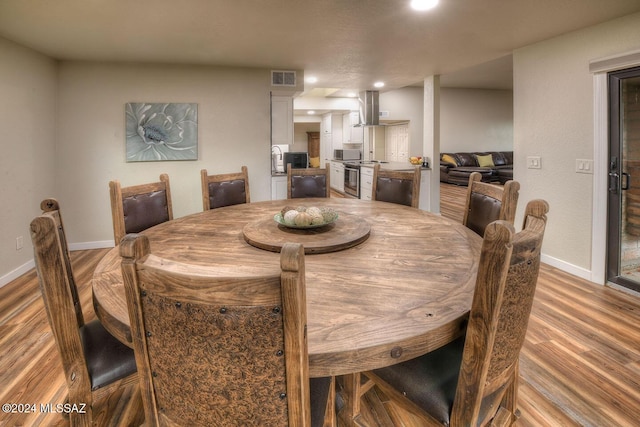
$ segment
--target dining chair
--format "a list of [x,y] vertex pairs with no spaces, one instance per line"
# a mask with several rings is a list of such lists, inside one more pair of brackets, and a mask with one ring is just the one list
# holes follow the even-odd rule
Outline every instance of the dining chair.
[[[94,404],[106,398],[119,388],[129,386],[137,387],[138,381],[134,353],[132,349],[121,343],[106,331],[98,319],[85,323],[78,292],[71,265],[63,223],[58,202],[54,199],[45,199],[41,204],[42,214],[34,219],[29,226],[34,250],[34,258],[40,287],[48,319],[59,353],[68,390],[67,404],[75,406],[78,410],[69,412],[69,421],[71,426],[90,426],[95,422]],[[133,402],[132,420],[122,420],[128,425],[142,422],[142,401]]]
[[372,190],[372,200],[394,203],[408,206],[418,208],[419,204],[419,199],[421,175],[421,167],[416,165],[412,171],[402,171],[382,169],[379,163],[374,166]]
[[481,236],[483,236],[486,226],[490,223],[496,220],[503,220],[513,224],[515,218],[520,186],[519,182],[511,180],[502,185],[486,183],[481,181],[482,175],[478,172],[474,172],[470,175],[468,186],[463,219],[463,224]]
[[216,208],[245,203],[250,203],[250,194],[249,187],[248,170],[246,166],[241,166],[241,172],[223,174],[209,175],[206,169],[201,170],[202,197],[203,203],[203,210],[205,211]]
[[517,419],[518,366],[519,354],[525,338],[539,271],[541,246],[545,229],[548,204],[542,200],[534,200],[527,204],[523,230],[515,235],[512,224],[501,220],[495,221],[486,227],[478,268],[476,285],[465,335],[453,342],[425,355],[384,368],[364,373],[364,377],[376,385],[399,406],[419,416],[426,425],[451,426],[510,425]]
[[330,166],[327,162],[325,169],[313,168],[295,169],[291,167],[291,164],[287,164],[287,199],[297,198],[320,197],[330,198]]
[[137,233],[153,226],[173,219],[173,214],[169,178],[168,174],[161,174],[159,182],[150,183],[126,187],[122,187],[118,180],[109,181],[111,205],[115,244],[118,245],[126,233]]
[[333,378],[309,379],[305,283],[304,250],[301,244],[285,244],[282,249],[279,268],[275,266],[270,274],[246,276],[233,269],[225,269],[215,265],[203,266],[189,265],[160,258],[150,253],[148,237],[129,233],[121,243],[122,266],[133,341],[140,377],[146,420],[150,425],[259,426],[324,426],[325,414],[330,419],[333,412]]

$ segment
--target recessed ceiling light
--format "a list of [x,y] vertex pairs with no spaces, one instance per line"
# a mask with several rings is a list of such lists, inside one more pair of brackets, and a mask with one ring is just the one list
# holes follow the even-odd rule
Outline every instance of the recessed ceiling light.
[[309,115],[312,115],[316,113],[314,110],[311,110],[307,111],[308,116]]
[[317,77],[311,76],[309,77],[308,77],[304,80],[308,83],[316,83],[318,81]]
[[356,97],[357,95],[357,93],[351,92],[346,95],[349,97]]
[[420,11],[424,11],[429,10],[437,6],[439,2],[439,0],[412,0],[411,3],[411,7],[415,10]]
[[379,81],[374,83],[374,87],[379,88],[383,87],[385,85],[384,82]]

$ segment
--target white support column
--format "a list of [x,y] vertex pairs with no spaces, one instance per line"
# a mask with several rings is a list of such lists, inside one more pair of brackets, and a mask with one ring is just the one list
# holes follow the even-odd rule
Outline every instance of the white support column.
[[439,167],[440,145],[440,75],[436,75],[425,78],[424,83],[424,105],[423,112],[424,116],[423,145],[423,154],[429,158],[431,170],[430,177],[429,205],[425,208],[434,213],[440,213],[440,174]]

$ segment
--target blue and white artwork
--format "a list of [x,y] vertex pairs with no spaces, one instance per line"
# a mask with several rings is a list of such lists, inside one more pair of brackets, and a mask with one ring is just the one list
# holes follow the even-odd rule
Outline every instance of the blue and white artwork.
[[127,103],[125,107],[126,125],[126,162],[133,162],[189,160],[197,160],[198,156],[197,121],[197,104],[193,103]]

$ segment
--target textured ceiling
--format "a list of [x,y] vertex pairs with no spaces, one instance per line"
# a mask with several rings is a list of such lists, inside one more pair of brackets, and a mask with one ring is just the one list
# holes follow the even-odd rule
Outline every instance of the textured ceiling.
[[58,59],[78,60],[200,64],[304,70],[306,75],[318,76],[317,87],[347,88],[359,91],[372,88],[373,81],[384,80],[388,89],[417,84],[431,74],[442,74],[444,85],[505,86],[498,76],[509,72],[509,56],[514,49],[577,29],[640,11],[640,0],[444,0],[434,11],[417,13],[408,8],[408,0],[57,0],[0,0],[0,36]]

